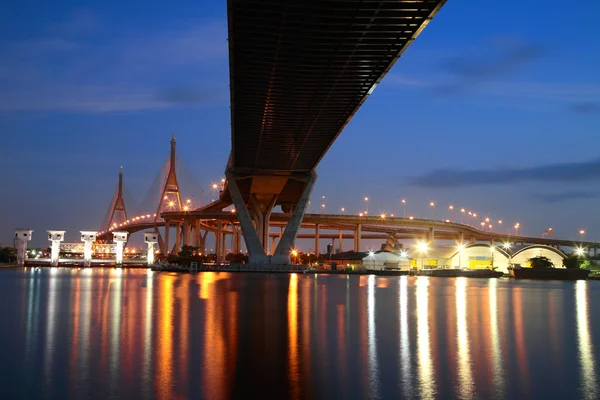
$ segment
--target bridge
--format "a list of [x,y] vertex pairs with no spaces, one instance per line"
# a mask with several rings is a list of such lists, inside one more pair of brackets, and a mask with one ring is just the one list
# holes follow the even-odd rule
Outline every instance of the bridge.
[[[197,206],[182,198],[176,165],[176,140],[172,137],[170,157],[158,200],[153,210],[135,215],[128,214],[123,193],[123,172],[120,171],[118,189],[111,203],[107,221],[98,234],[99,242],[108,242],[116,232],[150,231],[156,235],[162,255],[177,253],[183,244],[204,248],[208,231],[215,234],[217,258],[222,259],[224,254],[224,237],[233,236],[234,251],[239,251],[244,240],[251,264],[288,265],[297,238],[314,237],[314,251],[319,252],[319,238],[337,238],[340,250],[344,239],[353,239],[355,251],[361,250],[361,239],[385,237],[391,235],[401,239],[416,238],[493,243],[505,239],[506,235],[448,221],[362,216],[305,214],[317,176],[316,169],[320,161],[351,119],[397,61],[444,5],[445,0],[377,1],[360,0],[303,2],[288,0],[228,0],[228,17],[232,146],[218,198],[209,204]],[[574,242],[512,235],[512,242],[548,244],[554,246],[573,246]],[[174,227],[175,236],[172,247],[170,234]],[[580,243],[596,249],[596,243]],[[300,233],[300,229],[310,229],[313,233]],[[279,205],[282,213],[272,212]]]

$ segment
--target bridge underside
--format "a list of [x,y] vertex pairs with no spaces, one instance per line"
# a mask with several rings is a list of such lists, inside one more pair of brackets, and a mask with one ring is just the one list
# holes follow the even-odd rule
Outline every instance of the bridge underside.
[[[401,1],[395,0],[367,1],[361,0],[302,2],[295,0],[228,0],[232,137],[232,151],[227,170],[228,188],[222,199],[224,203],[234,203],[237,210],[249,208],[258,232],[258,241],[265,247],[261,225],[268,224],[268,215],[274,206],[280,205],[284,211],[290,213],[302,208],[302,203],[314,183],[314,170],[328,149],[361,105],[440,8],[446,0],[421,0]],[[247,226],[244,233],[247,244],[250,230]]]

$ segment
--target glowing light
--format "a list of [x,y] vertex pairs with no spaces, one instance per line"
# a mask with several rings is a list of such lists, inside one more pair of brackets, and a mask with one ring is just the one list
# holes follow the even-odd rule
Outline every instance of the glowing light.
[[511,248],[511,244],[508,242],[507,242],[503,243],[504,250],[505,249],[507,250]]
[[576,251],[577,256],[581,256],[585,254],[585,248],[581,247],[578,247],[577,246]]
[[428,251],[428,246],[426,242],[421,242],[417,243],[417,249],[420,253],[424,253]]
[[374,251],[369,251],[369,257],[372,257],[370,258],[374,257],[375,254]]
[[435,207],[435,204],[432,200],[429,205],[432,207]]
[[345,212],[345,208],[343,206],[341,209],[341,212]]
[[460,244],[457,246],[457,250],[460,252],[464,250],[465,248],[466,247],[462,244]]
[[381,213],[380,216],[381,219],[385,219],[386,218],[386,214],[385,213]]
[[359,212],[359,216],[362,217],[363,215],[362,211],[360,214]]
[[407,259],[408,257],[408,253],[406,251],[402,251],[400,254],[400,257],[403,259]]
[[291,255],[295,257],[298,255],[298,251],[295,249],[294,248],[291,252]]
[[170,201],[169,203],[169,207],[174,207],[174,203],[175,205],[174,201]]
[[452,205],[450,205],[449,208],[450,210],[454,210],[454,206]]
[[410,216],[409,219],[412,220],[415,218],[412,216]]
[[189,199],[190,198],[186,199],[186,203],[190,203],[192,201]]
[[189,210],[189,206],[185,205],[187,206],[184,206],[184,211],[188,211]]

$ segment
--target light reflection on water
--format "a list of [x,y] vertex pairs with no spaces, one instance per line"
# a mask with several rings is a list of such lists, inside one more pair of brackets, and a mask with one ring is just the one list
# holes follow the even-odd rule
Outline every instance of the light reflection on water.
[[109,270],[27,269],[0,271],[0,293],[5,307],[0,308],[0,321],[9,328],[1,331],[2,345],[0,398],[145,398],[149,399],[258,397],[269,398],[519,398],[598,398],[600,394],[596,353],[600,332],[600,313],[590,305],[600,303],[600,282],[518,282],[501,279],[483,280],[400,277],[202,273],[196,275],[157,273],[141,270]]

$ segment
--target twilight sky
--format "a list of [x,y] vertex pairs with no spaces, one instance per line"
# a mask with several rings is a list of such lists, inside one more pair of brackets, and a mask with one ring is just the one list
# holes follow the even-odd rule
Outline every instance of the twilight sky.
[[[577,238],[579,229],[586,229],[586,239],[600,240],[600,215],[595,212],[600,199],[600,83],[599,25],[600,3],[584,0],[569,8],[564,1],[544,0],[485,2],[477,0],[450,0],[369,98],[318,167],[319,179],[313,194],[313,212],[324,195],[328,212],[344,208],[353,214],[364,208],[364,196],[370,196],[369,212],[403,213],[400,199],[405,198],[409,215],[431,217],[430,201],[436,201],[435,217],[449,218],[449,203],[503,221],[506,228],[520,222],[520,233],[537,236],[550,226],[560,238]],[[139,1],[25,1],[0,3],[0,120],[2,188],[0,192],[0,243],[9,244],[15,227],[34,228],[34,245],[46,246],[46,229],[66,229],[68,241],[79,241],[79,230],[98,229],[115,188],[119,166],[123,165],[127,189],[140,202],[168,154],[171,131],[176,133],[181,157],[211,198],[209,184],[222,176],[230,148],[226,0],[180,1],[176,3]]]

